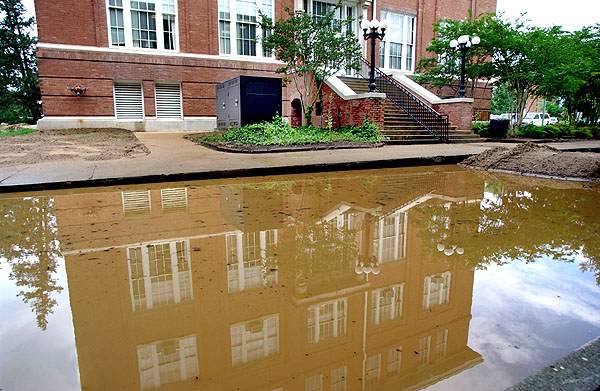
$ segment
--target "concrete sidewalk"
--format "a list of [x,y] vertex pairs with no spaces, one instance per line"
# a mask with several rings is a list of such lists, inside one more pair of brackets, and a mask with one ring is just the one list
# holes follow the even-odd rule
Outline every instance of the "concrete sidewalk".
[[[5,192],[60,188],[170,181],[208,179],[225,177],[263,175],[368,168],[411,166],[433,164],[454,164],[470,156],[499,145],[510,147],[518,144],[492,143],[403,145],[368,149],[346,149],[262,154],[248,154],[219,152],[195,144],[181,137],[186,133],[158,133],[142,132],[135,135],[152,151],[148,156],[130,159],[126,158],[109,161],[85,161],[53,162],[0,168],[0,192]],[[551,143],[547,144],[563,150],[600,150],[600,140]]]

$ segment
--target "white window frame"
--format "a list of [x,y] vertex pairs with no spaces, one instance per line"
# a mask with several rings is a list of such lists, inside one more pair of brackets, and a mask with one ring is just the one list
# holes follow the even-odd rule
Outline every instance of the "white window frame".
[[[244,364],[248,362],[259,360],[279,354],[279,314],[275,314],[251,320],[234,324],[230,326],[230,340],[232,356],[232,366],[236,366]],[[272,334],[268,334],[268,323],[274,323],[274,330]],[[274,346],[270,345],[270,340],[274,340]],[[235,336],[239,334],[239,340]],[[261,330],[254,330],[259,327]]]
[[[222,56],[244,58],[250,57],[253,58],[260,58],[271,59],[275,57],[271,51],[271,55],[265,56],[262,46],[263,31],[259,22],[260,20],[259,11],[264,11],[264,1],[271,1],[271,6],[272,18],[274,21],[275,7],[275,0],[259,0],[255,3],[257,12],[256,30],[255,39],[256,39],[255,56],[247,54],[238,54],[237,17],[237,0],[223,0],[229,3],[229,19],[221,19],[219,7],[217,4],[217,11],[219,46],[219,55]],[[230,52],[228,53],[222,50],[220,39],[221,39],[220,21],[229,21],[229,44]]]
[[[402,29],[402,37],[401,42],[394,42],[402,45],[402,54],[400,60],[401,64],[401,68],[390,68],[390,42],[390,35],[392,27],[390,26],[383,41],[384,55],[384,67],[380,63],[380,68],[388,70],[395,70],[410,73],[414,73],[415,63],[417,20],[416,15],[409,14],[386,9],[381,11],[381,19],[387,18],[390,25],[392,21],[389,14],[393,14],[402,17],[403,22]],[[412,47],[412,57],[410,63],[410,70],[407,66],[407,48],[411,45]],[[412,36],[412,43],[408,38],[410,33]],[[411,18],[414,23],[411,24]],[[380,59],[381,57],[381,48],[380,50]]]
[[[310,307],[307,310],[308,343],[313,344],[319,343],[322,339],[321,334],[321,327],[322,327],[330,323],[334,324],[331,328],[331,334],[322,337],[326,340],[339,337],[343,335],[346,335],[347,329],[348,305],[347,298],[340,298],[340,299],[323,302]],[[329,319],[323,322],[321,318],[321,309],[330,304],[332,304],[332,319]],[[338,309],[338,303],[343,303],[343,312],[341,315]],[[341,322],[341,335],[338,331],[338,323]],[[314,315],[312,325],[310,314],[312,310]]]
[[[403,297],[404,283],[386,286],[385,287],[371,291],[371,324],[376,325],[402,318]],[[392,294],[391,299],[391,303],[386,303],[386,298],[384,295],[391,292]]]
[[449,303],[451,284],[451,271],[445,271],[447,272],[433,274],[425,277],[424,279],[423,302],[423,310],[429,310]]
[[[148,48],[134,47],[133,42],[131,9],[131,0],[122,0],[122,7],[116,7],[109,4],[109,0],[105,0],[108,31],[108,46],[112,48],[123,48],[147,51],[174,53],[179,52],[180,48],[179,41],[180,36],[179,33],[178,0],[174,0],[175,9],[173,14],[163,12],[163,0],[153,0],[155,4],[156,25],[157,43],[157,48]],[[123,16],[125,40],[125,46],[114,45],[111,37],[110,8],[119,8],[123,10]],[[175,15],[174,31],[175,37],[174,41],[175,45],[175,49],[164,49],[163,14],[171,15]]]

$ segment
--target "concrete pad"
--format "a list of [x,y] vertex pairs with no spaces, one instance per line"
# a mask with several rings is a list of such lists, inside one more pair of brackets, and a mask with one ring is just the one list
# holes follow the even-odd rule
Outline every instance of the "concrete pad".
[[[183,138],[186,132],[140,132],[135,135],[152,151],[149,155],[138,158],[88,162],[52,162],[0,169],[0,192],[71,187],[96,186],[100,185],[208,179],[227,177],[282,174],[340,170],[458,163],[467,157],[496,146],[511,147],[518,145],[513,143],[490,142],[455,144],[392,145],[379,148],[326,150],[255,154],[232,153],[217,151],[197,145]],[[554,147],[564,150],[600,150],[600,140],[550,143]]]

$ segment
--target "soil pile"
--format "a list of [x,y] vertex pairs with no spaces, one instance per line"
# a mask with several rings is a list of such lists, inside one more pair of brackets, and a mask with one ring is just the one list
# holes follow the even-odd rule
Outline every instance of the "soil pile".
[[[0,135],[0,166],[11,166],[23,164],[32,164],[50,161],[82,160],[91,161],[112,160],[126,157],[131,158],[147,155],[150,151],[137,138],[133,132],[123,129],[102,128],[72,129],[46,130],[20,135]],[[10,131],[17,130],[11,127]]]
[[520,174],[544,176],[564,179],[573,178],[596,181],[600,181],[600,154],[591,152],[563,152],[551,147],[527,142],[513,148],[495,147],[475,156],[469,157],[459,164],[464,167],[488,171],[507,172]]

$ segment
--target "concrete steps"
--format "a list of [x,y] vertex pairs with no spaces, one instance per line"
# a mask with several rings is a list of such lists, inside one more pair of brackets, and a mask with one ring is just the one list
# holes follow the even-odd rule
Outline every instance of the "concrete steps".
[[[440,141],[433,136],[418,123],[390,100],[386,100],[384,112],[384,129],[380,130],[382,134],[389,138],[388,144],[418,144],[439,143]],[[455,126],[450,125],[449,132],[450,143],[463,143],[476,142],[480,141],[479,136],[472,133],[471,131],[457,130]],[[364,93],[369,93],[368,82],[362,79],[355,78],[341,77],[340,79],[357,94]]]

